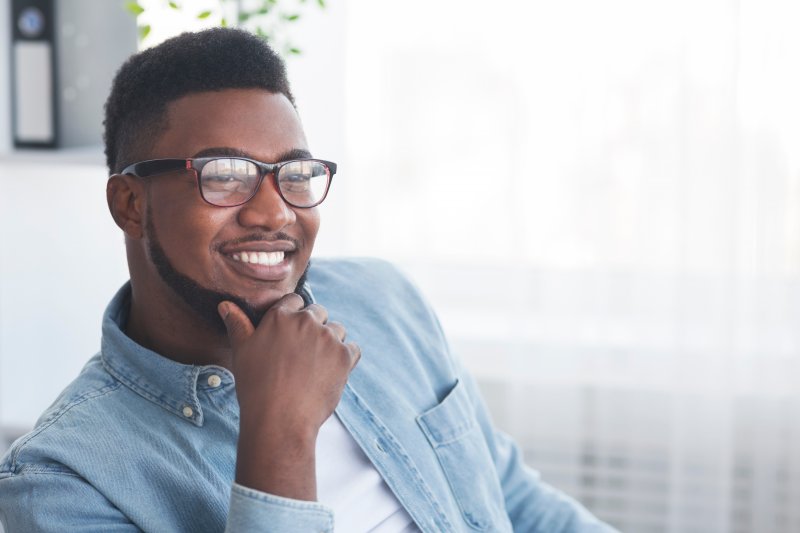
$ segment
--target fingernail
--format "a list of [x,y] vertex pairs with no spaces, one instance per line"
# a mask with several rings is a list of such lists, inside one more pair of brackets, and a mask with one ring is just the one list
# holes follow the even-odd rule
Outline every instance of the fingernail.
[[218,312],[220,313],[223,320],[226,319],[230,312],[228,304],[224,302],[218,305]]

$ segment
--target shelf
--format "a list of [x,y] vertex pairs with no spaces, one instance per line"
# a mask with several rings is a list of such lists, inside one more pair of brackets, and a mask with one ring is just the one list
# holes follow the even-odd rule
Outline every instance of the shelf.
[[105,158],[103,146],[97,145],[93,146],[59,149],[17,149],[0,154],[0,164],[25,164],[48,165],[56,164],[63,165],[105,165]]

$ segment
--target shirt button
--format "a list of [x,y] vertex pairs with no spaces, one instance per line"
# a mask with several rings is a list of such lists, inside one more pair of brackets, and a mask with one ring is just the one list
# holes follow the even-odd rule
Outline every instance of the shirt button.
[[193,416],[193,410],[191,407],[187,406],[185,406],[182,411],[182,412],[185,417],[190,418]]
[[220,386],[222,381],[220,377],[221,376],[215,375],[217,374],[213,374],[209,376],[207,381],[209,386],[213,388],[216,388]]

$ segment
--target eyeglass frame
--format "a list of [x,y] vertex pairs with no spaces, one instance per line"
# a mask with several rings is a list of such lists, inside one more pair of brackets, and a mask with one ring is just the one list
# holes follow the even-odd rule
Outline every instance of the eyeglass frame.
[[[251,200],[261,188],[264,178],[268,174],[273,175],[273,182],[278,193],[282,200],[291,206],[300,209],[309,209],[320,205],[327,197],[337,167],[336,163],[324,160],[312,158],[293,159],[276,163],[267,163],[245,157],[220,155],[222,156],[215,156],[192,158],[168,158],[148,160],[133,163],[124,168],[119,174],[130,175],[140,178],[147,178],[181,170],[191,170],[194,174],[200,196],[207,204],[220,208],[241,206]],[[200,175],[205,165],[214,160],[223,159],[243,160],[255,164],[259,171],[259,178],[252,192],[244,201],[234,204],[222,206],[210,202],[203,193]],[[329,171],[325,192],[317,202],[309,206],[298,206],[286,199],[277,180],[279,169],[289,163],[308,161],[322,163]]]

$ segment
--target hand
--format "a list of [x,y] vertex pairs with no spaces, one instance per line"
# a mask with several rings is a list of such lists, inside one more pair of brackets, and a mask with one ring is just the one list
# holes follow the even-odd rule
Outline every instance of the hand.
[[360,348],[354,343],[345,343],[345,328],[340,324],[327,321],[327,311],[316,303],[303,308],[302,297],[289,293],[276,302],[266,313],[256,329],[238,306],[230,302],[222,302],[218,309],[226,326],[233,354],[232,365],[240,408],[240,430],[237,460],[237,483],[273,494],[298,499],[316,499],[314,450],[319,429],[337,405],[350,372],[360,358]]

